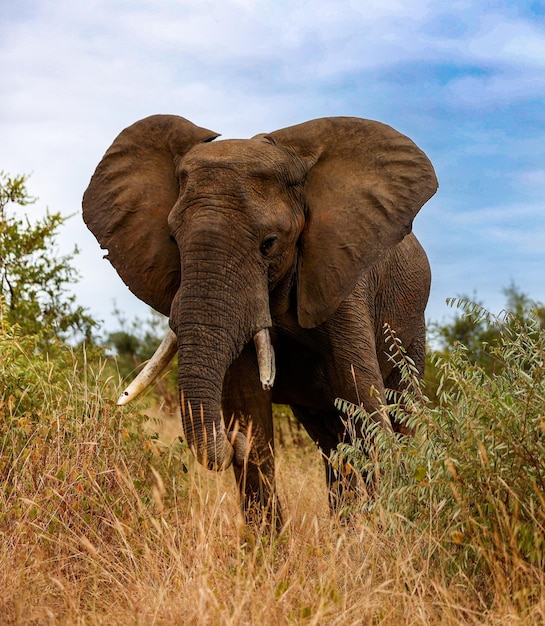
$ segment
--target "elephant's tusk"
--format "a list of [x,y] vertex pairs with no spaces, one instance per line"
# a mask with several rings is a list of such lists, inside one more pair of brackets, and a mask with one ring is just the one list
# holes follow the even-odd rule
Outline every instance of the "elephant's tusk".
[[118,399],[117,404],[121,406],[130,402],[151,385],[167,366],[175,355],[177,348],[177,339],[175,334],[170,329],[169,331],[154,354],[134,380],[130,384]]
[[270,390],[274,384],[275,376],[275,357],[273,347],[271,343],[269,329],[265,328],[256,333],[254,337],[254,341],[256,349],[261,383],[264,390]]

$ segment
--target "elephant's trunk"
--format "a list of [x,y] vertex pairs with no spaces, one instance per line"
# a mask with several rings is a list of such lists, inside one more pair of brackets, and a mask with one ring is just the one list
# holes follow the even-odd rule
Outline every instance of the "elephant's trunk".
[[[224,469],[232,463],[243,464],[247,449],[247,442],[230,422],[232,415],[222,416],[221,403],[224,378],[230,365],[240,354],[245,345],[251,341],[255,334],[271,325],[266,277],[255,272],[252,276],[233,270],[233,266],[241,267],[243,261],[241,252],[217,245],[213,253],[206,256],[191,254],[189,247],[182,246],[182,283],[172,306],[170,323],[178,338],[179,385],[182,419],[186,439],[199,462],[212,469]],[[272,353],[269,357],[265,356],[263,361],[271,363],[262,367],[262,385],[272,384],[274,363]]]
[[[227,431],[221,411],[222,384],[228,364],[228,360],[219,361],[217,349],[206,345],[185,344],[184,332],[179,339],[179,383],[182,421],[185,437],[188,444],[199,462],[210,469],[221,470],[230,466],[232,462],[243,464],[246,451],[245,442],[241,439],[242,435]],[[188,334],[192,334],[191,329],[187,329]]]

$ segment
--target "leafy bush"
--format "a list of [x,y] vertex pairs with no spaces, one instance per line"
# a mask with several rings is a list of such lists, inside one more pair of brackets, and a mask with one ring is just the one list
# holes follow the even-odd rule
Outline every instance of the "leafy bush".
[[[499,361],[493,357],[490,348],[496,345],[500,337],[500,325],[489,315],[482,315],[483,305],[476,300],[476,306],[468,306],[469,298],[447,298],[447,303],[463,311],[456,312],[453,318],[444,323],[430,322],[427,326],[428,337],[434,349],[429,348],[426,358],[426,394],[433,402],[437,401],[440,374],[437,365],[437,356],[448,357],[459,345],[463,345],[468,360],[481,366],[487,374],[494,374],[501,365]],[[509,319],[520,319],[537,314],[541,328],[545,328],[545,305],[534,300],[520,290],[515,284],[513,283],[502,290],[506,298],[503,316]]]
[[537,310],[522,318],[509,314],[500,319],[467,302],[458,302],[469,315],[483,317],[487,324],[495,324],[498,338],[493,346],[482,346],[498,366],[495,373],[488,373],[484,365],[470,358],[467,348],[460,344],[448,355],[435,357],[439,378],[438,402],[433,406],[425,396],[415,369],[390,330],[393,359],[399,360],[408,389],[387,408],[395,419],[414,429],[415,435],[411,438],[382,431],[361,408],[342,401],[337,404],[353,421],[363,421],[369,434],[368,441],[339,447],[337,454],[338,462],[347,462],[365,475],[368,482],[380,477],[380,493],[366,504],[367,509],[382,510],[430,530],[456,563],[472,571],[486,571],[496,576],[507,576],[526,567],[545,568],[545,333]]
[[[89,340],[96,324],[82,307],[76,304],[75,296],[67,291],[67,285],[76,281],[79,276],[71,264],[73,255],[60,255],[56,247],[56,237],[59,229],[67,219],[58,213],[49,213],[31,223],[26,215],[18,216],[20,209],[34,203],[36,199],[29,195],[26,187],[27,175],[11,177],[0,170],[0,298],[5,304],[3,315],[13,324],[17,323],[24,334],[39,334],[43,346],[55,339],[67,340],[75,337],[79,339],[83,336]],[[77,246],[73,254],[78,253]]]

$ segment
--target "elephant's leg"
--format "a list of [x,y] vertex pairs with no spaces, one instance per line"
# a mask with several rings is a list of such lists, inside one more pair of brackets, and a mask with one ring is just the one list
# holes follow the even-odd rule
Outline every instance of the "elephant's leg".
[[345,506],[353,501],[354,497],[363,493],[365,480],[363,476],[356,473],[348,463],[331,463],[331,455],[336,449],[339,443],[349,442],[353,435],[350,428],[341,418],[337,410],[325,411],[319,411],[296,405],[290,405],[295,416],[301,423],[322,452],[325,466],[329,505],[332,513],[340,513]]
[[233,465],[246,522],[253,524],[264,522],[275,526],[278,531],[282,528],[282,516],[275,485],[274,446],[271,394],[262,390],[254,347],[246,346],[239,358],[235,360],[229,369],[224,382],[222,403],[224,418],[229,430],[237,429],[249,439],[249,453],[243,465]]
[[326,348],[325,367],[325,376],[328,388],[327,397],[331,399],[340,398],[363,407],[373,420],[381,423],[385,428],[390,429],[391,425],[387,413],[383,408],[386,403],[383,373],[377,354],[377,347],[373,315],[363,303],[367,302],[369,296],[365,293],[358,293],[356,299],[352,298],[342,303],[333,317],[321,326]]

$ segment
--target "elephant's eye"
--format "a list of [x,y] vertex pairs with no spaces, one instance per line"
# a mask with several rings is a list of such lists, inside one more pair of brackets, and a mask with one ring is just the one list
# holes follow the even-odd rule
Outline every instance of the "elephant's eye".
[[267,255],[269,253],[273,246],[277,238],[277,237],[273,235],[274,236],[269,236],[265,238],[261,244],[260,248],[261,252],[263,255]]

